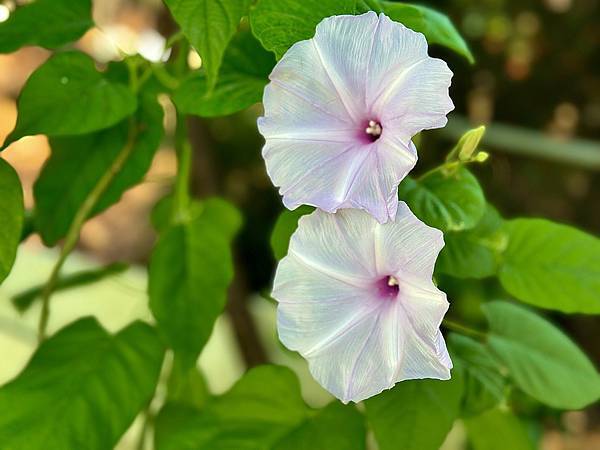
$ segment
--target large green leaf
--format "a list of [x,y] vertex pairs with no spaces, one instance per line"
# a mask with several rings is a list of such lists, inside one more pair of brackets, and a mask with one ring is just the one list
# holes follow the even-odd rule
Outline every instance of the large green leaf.
[[472,446],[473,450],[531,450],[535,448],[524,427],[514,415],[507,411],[503,411],[499,409],[493,409],[479,416],[470,418],[465,421],[469,440]]
[[0,283],[7,277],[14,263],[16,256],[17,248],[20,243],[24,219],[24,212],[23,193],[19,177],[15,171],[4,159],[0,158],[0,269]]
[[466,169],[466,168],[462,167],[447,174],[442,170],[433,171],[418,179],[407,177],[401,184],[399,190],[399,198],[405,201],[416,216],[429,225],[445,232],[452,231],[459,231],[473,228],[479,223],[486,209],[486,204],[483,192],[476,178]]
[[270,243],[273,254],[277,260],[281,259],[287,254],[289,245],[290,238],[297,228],[299,219],[304,215],[311,213],[315,209],[312,207],[304,205],[292,211],[286,209],[278,217],[271,235]]
[[272,448],[276,450],[314,450],[318,449],[337,450],[364,450],[366,446],[366,432],[364,418],[354,406],[344,405],[338,402],[332,402],[282,439]]
[[573,228],[540,219],[517,219],[506,223],[505,230],[509,237],[508,247],[503,256],[499,277],[504,288],[519,300],[540,307],[570,313],[579,313],[596,314],[600,313],[600,239]]
[[263,449],[273,445],[290,431],[302,423],[307,417],[309,411],[301,398],[299,382],[294,374],[287,368],[275,366],[261,366],[249,371],[230,391],[215,399],[201,412],[170,405],[162,410],[157,420],[155,437],[157,450]]
[[[88,196],[121,153],[124,147],[131,144],[130,127],[129,119],[113,127],[93,134],[81,136],[54,138],[50,140],[52,153],[34,186],[34,195],[36,203],[36,212],[35,217],[36,227],[46,244],[53,245],[66,234],[76,214]],[[99,213],[118,201],[124,192],[139,182],[144,176],[149,168],[163,135],[162,119],[163,115],[162,109],[153,96],[143,96],[135,120],[136,133],[134,139],[133,150],[94,208],[93,215]]]
[[91,58],[83,53],[75,52],[67,52],[54,55],[41,66],[30,76],[22,90],[18,100],[18,114],[16,126],[4,143],[5,147],[24,136],[40,134],[51,136],[60,136],[85,134],[112,126],[135,112],[137,105],[136,98],[126,85],[112,77],[110,72],[102,73],[97,71]]
[[465,41],[447,16],[432,9],[424,6],[396,2],[382,1],[383,11],[387,15],[393,20],[397,21],[414,30],[423,33],[430,44],[440,44],[465,57],[470,63],[474,63],[474,58]]
[[453,333],[449,336],[448,341],[453,361],[457,369],[461,371],[464,382],[464,391],[461,411],[463,416],[470,416],[479,414],[498,405],[503,400],[505,384],[498,361],[494,358],[483,344],[465,336]]
[[38,0],[18,8],[9,16],[8,20],[0,24],[0,53],[8,53],[14,51],[23,46],[35,45],[53,49],[76,40],[94,25],[91,15],[92,0]]
[[460,406],[463,389],[463,382],[455,369],[452,373],[452,379],[447,381],[431,380],[414,380],[401,382],[392,389],[384,392],[366,401],[366,414],[375,434],[380,450],[438,450],[460,412]]
[[86,318],[78,321],[61,330],[40,346],[27,366],[19,376],[0,389],[0,441],[4,450],[60,450],[71,449],[104,450],[113,448],[139,412],[152,398],[161,368],[164,351],[153,328],[141,322],[134,323],[113,336],[106,332],[94,319]]
[[315,413],[306,406],[300,394],[300,387],[296,376],[288,368],[273,366],[261,366],[251,370],[228,392],[209,403],[202,412],[178,405],[168,404],[161,412],[157,420],[155,437],[157,450],[213,450],[218,449],[271,450],[318,449],[337,450],[363,450],[365,446],[365,430],[362,416],[351,406],[344,406],[336,402]]
[[[233,231],[239,228],[241,221],[239,214],[232,205],[225,209],[220,204],[215,207],[213,203],[205,202],[201,214],[191,214],[188,221],[171,225],[162,232],[152,255],[149,271],[149,285],[150,307],[157,321],[159,330],[163,333],[170,345],[182,358],[185,367],[191,367],[209,338],[215,321],[223,310],[226,300],[227,288],[233,277],[233,267],[230,247]],[[229,228],[222,225],[228,221],[232,222]]]
[[596,401],[600,396],[600,377],[593,365],[577,346],[558,329],[548,322],[525,308],[505,302],[493,302],[483,305],[483,310],[490,325],[488,344],[493,352],[507,368],[512,379],[522,390],[542,403],[558,408],[569,409],[579,409]]
[[498,269],[499,256],[505,247],[507,240],[507,235],[502,229],[503,220],[494,207],[488,203],[483,217],[473,229],[454,232],[447,232],[444,237],[445,245],[436,263],[436,269],[442,272],[458,278],[483,278],[495,275]]
[[208,91],[212,90],[216,83],[223,56],[229,42],[236,32],[241,19],[247,12],[251,0],[165,0],[174,18],[189,41],[199,53],[202,58],[204,69],[206,73]]
[[260,0],[250,9],[250,20],[253,33],[260,41],[267,50],[273,51],[278,59],[297,41],[308,39],[314,36],[316,26],[323,19],[330,16],[355,13],[356,0]]
[[208,94],[206,77],[203,73],[199,73],[184,81],[175,92],[173,99],[179,111],[186,114],[193,114],[204,117],[223,116],[242,110],[256,103],[261,101],[264,87],[268,81],[268,76],[275,64],[275,60],[272,54],[264,50],[260,43],[248,32],[243,32],[236,36],[226,51],[218,81],[213,91]]

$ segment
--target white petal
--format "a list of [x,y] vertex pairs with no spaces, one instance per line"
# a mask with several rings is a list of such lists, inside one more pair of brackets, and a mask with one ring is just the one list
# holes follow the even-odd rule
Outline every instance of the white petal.
[[379,14],[377,30],[373,35],[373,43],[368,72],[367,83],[367,103],[371,105],[391,84],[396,83],[398,79],[403,77],[417,63],[427,58],[427,43],[423,34],[414,31],[397,22],[393,21],[383,14]]
[[267,163],[267,171],[274,184],[280,187],[280,193],[287,208],[294,209],[302,204],[312,205],[331,212],[335,211],[342,202],[352,165],[361,151],[354,144],[343,144],[332,142],[317,142],[306,140],[294,140],[281,139],[267,141],[263,149],[263,155]]
[[440,230],[430,227],[419,220],[404,202],[399,202],[395,219],[392,226],[382,226],[377,241],[377,248],[380,255],[380,270],[390,273],[407,273],[430,285],[437,257],[444,245],[443,234]]
[[416,150],[411,141],[408,147],[395,145],[389,140],[382,136],[367,152],[353,176],[341,207],[357,208],[365,210],[375,217],[379,223],[383,223],[396,216],[396,211],[398,204],[398,185],[416,164],[417,158]]
[[427,58],[416,63],[408,68],[376,98],[373,108],[380,112],[381,122],[385,131],[390,131],[402,142],[408,142],[414,135],[422,130],[444,127],[447,122],[446,116],[454,107],[449,94],[452,73],[444,61],[432,58]]
[[355,210],[341,210],[336,215],[317,210],[311,214],[301,218],[297,229],[290,241],[289,254],[294,254],[316,268],[325,273],[334,273],[359,280],[372,279],[375,275],[373,229],[376,223],[368,214]]
[[[394,220],[382,225],[367,213],[359,210],[344,210],[332,215],[319,210],[300,219],[298,229],[291,238],[289,254],[281,261],[276,274],[273,295],[278,302],[278,329],[281,341],[289,348],[298,352],[307,359],[312,374],[319,383],[344,402],[360,401],[392,387],[395,383],[406,379],[425,378],[448,379],[452,365],[439,327],[448,306],[445,294],[433,285],[431,278],[435,256],[443,244],[440,233],[419,222],[403,203],[398,203]],[[377,283],[391,274],[399,281],[399,297],[382,299]]]
[[372,11],[359,16],[336,16],[325,19],[317,27],[313,42],[324,65],[327,69],[328,75],[340,97],[347,100],[348,109],[355,122],[360,122],[367,118],[366,103],[366,84],[369,74],[369,63],[379,22],[378,16]]

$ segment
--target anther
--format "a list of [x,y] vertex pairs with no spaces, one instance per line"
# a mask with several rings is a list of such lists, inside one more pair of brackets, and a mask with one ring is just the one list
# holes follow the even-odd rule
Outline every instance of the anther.
[[370,137],[371,141],[374,141],[378,139],[382,133],[382,128],[380,123],[373,120],[368,121],[368,126],[365,130],[365,133]]

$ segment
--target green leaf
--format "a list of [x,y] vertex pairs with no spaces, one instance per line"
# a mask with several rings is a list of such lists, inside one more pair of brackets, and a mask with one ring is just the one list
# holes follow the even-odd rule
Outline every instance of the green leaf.
[[278,60],[296,42],[314,37],[316,27],[323,19],[334,15],[351,14],[355,13],[356,0],[260,0],[250,9],[250,20],[252,31],[266,49],[275,53]]
[[401,184],[399,190],[399,196],[401,200],[405,200],[414,214],[427,224],[443,231],[459,231],[473,228],[479,223],[485,211],[486,204],[483,192],[476,178],[465,167],[461,167],[457,170],[447,173],[442,169],[435,170],[418,179],[407,177]]
[[448,341],[453,361],[456,367],[461,371],[464,382],[464,391],[462,405],[462,416],[471,416],[479,414],[496,406],[503,400],[504,396],[505,381],[500,372],[501,368],[497,360],[490,354],[488,349],[483,344],[463,335],[453,333],[449,336]]
[[150,307],[157,321],[159,330],[163,333],[169,344],[184,359],[184,367],[191,367],[209,338],[215,321],[223,310],[226,300],[227,288],[233,277],[233,267],[230,246],[233,235],[240,227],[241,219],[235,208],[222,202],[203,202],[202,214],[190,216],[189,221],[172,225],[162,232],[152,255],[149,270],[149,285]]
[[186,79],[175,92],[173,99],[179,111],[185,114],[192,114],[204,117],[224,116],[237,112],[261,101],[264,87],[268,81],[268,76],[275,64],[275,60],[272,54],[265,51],[259,42],[248,32],[242,32],[236,36],[226,51],[218,81],[213,91],[208,93],[206,76],[202,73],[195,74],[190,78]]
[[241,18],[246,15],[250,4],[250,0],[165,0],[174,18],[189,41],[198,52],[202,59],[207,78],[207,90],[211,92],[216,83],[225,50],[231,39],[237,31]]
[[491,350],[507,368],[510,376],[519,388],[540,402],[556,408],[571,409],[579,409],[596,401],[600,396],[600,377],[593,365],[578,347],[558,329],[548,322],[525,308],[505,302],[493,302],[483,305],[483,311],[490,325],[488,344]]
[[463,56],[472,64],[476,61],[475,60],[465,41],[447,16],[443,14],[425,6],[394,2],[382,1],[384,12],[387,15],[393,20],[399,22],[416,31],[423,33],[430,44],[439,44],[446,47]]
[[144,323],[137,322],[111,336],[91,317],[73,323],[42,343],[22,373],[15,379],[0,389],[0,440],[3,448],[13,450],[58,450],[73,449],[102,450],[113,448],[139,412],[152,398],[161,368],[164,351],[152,327]]
[[304,215],[308,214],[314,211],[315,208],[309,206],[303,205],[292,211],[285,209],[279,216],[272,232],[270,242],[273,253],[276,259],[280,260],[287,254],[289,245],[290,238],[297,228],[299,219]]
[[202,412],[183,406],[169,404],[162,409],[157,419],[155,441],[157,450],[211,450],[218,449],[275,450],[316,449],[339,450],[364,450],[366,433],[362,416],[353,406],[345,406],[335,402],[316,412],[311,411],[302,400],[299,383],[293,372],[286,368],[277,366],[260,366],[249,371],[230,391],[208,403]]
[[483,278],[495,275],[498,270],[500,255],[506,246],[508,238],[506,233],[502,230],[503,220],[493,205],[487,204],[484,215],[476,226],[469,230],[454,232],[448,232],[444,235],[445,245],[439,256],[436,265],[436,270],[458,278]]
[[19,178],[15,171],[4,159],[0,158],[0,269],[0,284],[8,276],[16,258],[17,248],[21,241],[21,237],[24,220],[24,209],[23,192]]
[[316,449],[339,450],[364,450],[366,446],[366,430],[363,416],[352,405],[343,405],[338,402],[332,402],[281,440],[274,446],[274,450],[307,450]]
[[54,136],[79,135],[110,127],[134,113],[137,106],[136,98],[126,85],[110,76],[110,72],[102,73],[97,71],[91,58],[83,53],[75,52],[67,52],[54,55],[43,64],[30,76],[22,90],[18,100],[18,114],[16,126],[4,143],[4,148],[24,136],[42,134]]
[[204,378],[196,366],[190,367],[185,367],[185,363],[175,354],[168,381],[167,390],[167,403],[173,403],[182,404],[197,409],[202,409],[206,404],[209,398],[209,392]]
[[509,237],[508,247],[504,253],[500,268],[499,277],[504,288],[519,300],[539,307],[573,313],[600,314],[600,239],[568,226],[557,224],[543,219],[517,219],[506,223],[505,230]]
[[433,380],[413,380],[400,382],[392,389],[365,401],[367,419],[371,425],[378,443],[380,450],[438,450],[459,414],[463,386],[463,382],[455,369],[452,373],[452,379],[447,381]]
[[37,0],[34,2],[20,7],[10,14],[9,19],[0,24],[0,53],[9,53],[28,45],[35,45],[50,49],[54,49],[70,42],[77,40],[89,29],[94,25],[91,15],[92,0]]
[[283,437],[306,420],[309,412],[301,397],[299,383],[293,372],[286,368],[277,366],[260,366],[251,370],[228,392],[209,403],[203,412],[169,405],[161,411],[157,419],[155,440],[157,450],[199,450],[230,449],[269,449]]
[[[55,138],[50,140],[52,153],[34,186],[34,196],[36,204],[36,227],[46,245],[53,245],[66,234],[78,211],[90,193],[109,169],[126,145],[131,145],[130,121],[126,120],[113,127],[90,135]],[[92,215],[96,215],[117,202],[125,191],[140,182],[149,168],[163,136],[162,118],[164,113],[154,97],[149,95],[141,98],[139,110],[135,118],[136,133],[131,154],[99,200],[94,209]]]
[[496,409],[487,412],[479,416],[470,418],[464,421],[467,429],[467,433],[473,450],[533,450],[535,448],[524,427],[514,415],[509,412]]

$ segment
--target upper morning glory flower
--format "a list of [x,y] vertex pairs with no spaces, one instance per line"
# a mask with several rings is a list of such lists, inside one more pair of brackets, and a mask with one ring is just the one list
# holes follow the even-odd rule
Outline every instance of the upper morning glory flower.
[[425,36],[390,20],[386,15],[370,12],[359,16],[335,16],[324,20],[317,26],[315,38],[295,43],[273,69],[263,99],[265,112],[258,122],[259,129],[266,141],[263,152],[269,175],[282,194],[285,206],[292,210],[305,203],[333,213],[340,208],[357,208],[366,210],[382,223],[395,216],[397,204],[397,186],[417,162],[417,152],[410,138],[422,130],[442,127],[447,123],[446,114],[454,108],[448,92],[452,73],[444,61],[428,57]]
[[275,277],[273,295],[278,302],[278,330],[280,339],[286,347],[299,353],[308,360],[310,371],[319,383],[343,402],[360,401],[377,394],[402,380],[426,378],[449,379],[452,365],[439,327],[449,305],[443,292],[437,289],[431,279],[437,256],[444,244],[442,232],[426,225],[414,216],[405,203],[401,202],[394,207],[396,217],[382,225],[364,211],[345,209],[333,214],[318,210],[300,219],[298,228],[291,239],[288,255],[280,261]]

